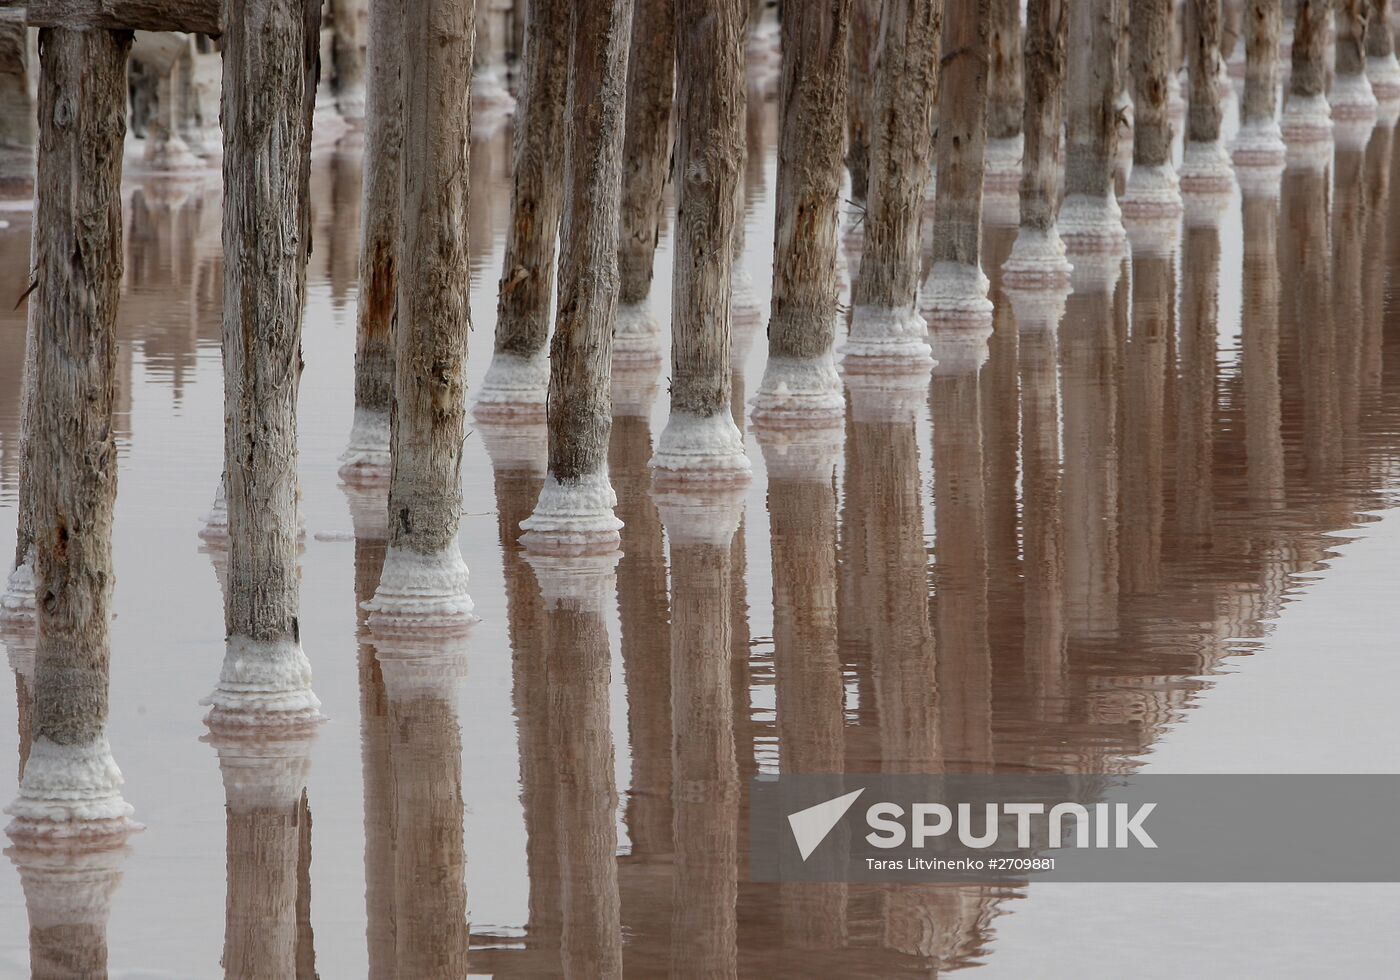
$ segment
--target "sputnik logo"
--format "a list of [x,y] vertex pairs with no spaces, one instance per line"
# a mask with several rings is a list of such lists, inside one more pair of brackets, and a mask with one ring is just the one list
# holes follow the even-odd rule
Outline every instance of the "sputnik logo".
[[823,802],[790,814],[787,818],[802,859],[804,863],[810,855],[822,842],[863,792],[862,788],[849,793]]

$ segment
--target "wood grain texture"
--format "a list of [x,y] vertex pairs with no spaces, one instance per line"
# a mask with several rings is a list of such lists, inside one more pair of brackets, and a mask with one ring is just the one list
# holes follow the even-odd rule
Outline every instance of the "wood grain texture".
[[1024,65],[1023,170],[1020,191],[1020,218],[1023,227],[1046,231],[1054,225],[1058,202],[1059,168],[1058,160],[1066,66],[1066,37],[1068,22],[1068,6],[1065,0],[1028,0],[1025,36]]
[[174,31],[218,35],[222,32],[222,4],[217,0],[29,0],[25,6],[27,23],[31,26],[44,27],[96,28],[116,30]]

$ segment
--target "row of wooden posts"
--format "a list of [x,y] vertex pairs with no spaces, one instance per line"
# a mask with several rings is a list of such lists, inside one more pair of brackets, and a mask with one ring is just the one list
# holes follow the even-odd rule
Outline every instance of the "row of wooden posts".
[[[310,725],[320,716],[299,631],[296,406],[310,221],[308,187],[319,43],[320,0],[41,0],[26,7],[27,22],[41,28],[30,345],[15,609],[37,619],[34,747],[13,813],[35,832],[78,818],[126,820],[105,733],[116,455],[112,431],[114,329],[122,270],[120,190],[132,29],[219,33],[222,57],[226,583],[227,658],[211,703],[211,726]],[[1233,176],[1221,139],[1221,0],[1191,0],[1183,10],[1190,84],[1183,170],[1172,173],[1169,110],[1177,7],[1168,0],[1030,0],[1023,29],[1017,3],[1000,0],[816,0],[782,4],[777,207],[768,365],[753,403],[752,424],[769,432],[838,425],[844,409],[836,363],[838,229],[851,78],[872,86],[863,187],[853,183],[864,239],[844,364],[848,373],[928,370],[927,329],[985,339],[991,309],[981,265],[981,212],[990,125],[999,141],[1020,140],[1021,233],[1004,272],[1009,285],[1063,290],[1071,262],[1117,261],[1125,241],[1123,215],[1176,219],[1184,190],[1227,192]],[[527,9],[512,205],[491,366],[476,409],[484,415],[548,422],[548,475],[522,542],[538,554],[614,553],[619,537],[606,461],[614,353],[654,350],[659,329],[646,310],[661,195],[670,168],[677,198],[672,294],[671,415],[652,462],[657,485],[707,488],[746,482],[750,466],[730,408],[730,336],[744,169],[745,37],[756,6],[742,0],[531,0]],[[370,610],[377,630],[463,628],[473,617],[458,535],[468,330],[467,185],[474,30],[473,0],[371,0],[366,91],[364,198],[354,432],[346,477],[387,481],[389,551]],[[1278,168],[1285,154],[1276,111],[1282,2],[1246,3],[1247,76],[1238,164]],[[1339,4],[1335,51],[1338,112],[1365,112],[1368,66],[1387,95],[1399,95],[1386,2]],[[1285,135],[1303,143],[1328,135],[1325,42],[1332,5],[1296,0]],[[1132,78],[1135,165],[1120,212],[1114,185],[1121,91]],[[919,226],[930,169],[936,170],[932,272],[920,286]],[[873,73],[851,68],[853,10],[876,24]],[[1059,206],[1062,87],[1065,93],[1064,204]]]

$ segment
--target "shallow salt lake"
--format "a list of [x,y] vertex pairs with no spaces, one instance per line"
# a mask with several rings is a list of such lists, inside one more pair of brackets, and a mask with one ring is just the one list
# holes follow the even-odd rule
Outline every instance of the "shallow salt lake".
[[[826,443],[835,477],[811,478],[747,433],[755,473],[729,563],[733,737],[741,776],[828,758],[854,772],[907,769],[1192,772],[1397,772],[1394,693],[1400,686],[1390,614],[1400,572],[1400,177],[1390,129],[1376,129],[1364,151],[1341,149],[1329,170],[1286,174],[1275,215],[1234,195],[1215,224],[1185,229],[1180,251],[1159,258],[1142,249],[1068,298],[1055,345],[1024,327],[995,277],[1015,230],[988,225],[984,251],[998,309],[981,368],[945,365],[900,396],[852,393],[845,427]],[[672,925],[678,909],[709,957],[730,953],[743,976],[893,976],[970,967],[1002,977],[1394,976],[1400,968],[1396,885],[1033,885],[1012,891],[965,887],[912,899],[852,886],[839,903],[805,902],[728,864],[681,883],[672,869],[673,736],[681,759],[695,732],[671,729],[672,554],[648,491],[647,458],[667,415],[665,365],[635,366],[615,379],[634,413],[615,422],[611,458],[625,553],[605,591],[599,632],[575,637],[611,669],[561,697],[542,674],[544,616],[533,571],[501,539],[531,509],[540,474],[502,462],[502,432],[474,428],[465,445],[461,539],[481,623],[418,678],[363,636],[356,602],[374,588],[376,496],[344,488],[336,472],[351,424],[360,157],[347,148],[317,156],[312,186],[315,215],[299,412],[305,538],[301,633],[328,720],[309,749],[310,867],[271,869],[309,892],[309,919],[296,932],[321,977],[391,976],[393,932],[429,935],[455,911],[403,880],[406,860],[425,868],[452,849],[460,793],[473,974],[511,976],[587,972],[592,949],[559,950],[560,873],[597,881],[600,855],[549,819],[550,767],[572,758],[583,809],[608,778],[596,749],[571,742],[570,706],[605,712],[611,732],[624,969],[650,977],[696,966]],[[222,469],[218,180],[199,187],[129,182],[119,362],[120,464],[109,738],[144,833],[132,838],[110,906],[107,940],[113,977],[219,977],[229,916],[256,931],[296,913],[258,900],[227,908],[227,881],[269,859],[225,822],[225,779],[201,718],[224,652],[218,557],[198,536]],[[486,371],[509,198],[509,135],[473,147],[471,388]],[[24,314],[0,302],[0,543],[13,541]],[[749,184],[746,263],[765,309],[771,260],[774,118],[766,110],[749,127],[763,151]],[[0,863],[0,977],[28,974],[27,910],[17,871]],[[23,290],[31,226],[13,212],[0,232],[0,266],[14,295]],[[20,698],[1,700],[0,787],[16,786]],[[736,339],[736,387],[754,391],[766,356],[761,326]],[[652,300],[664,327],[669,303],[670,236],[662,236]],[[700,801],[701,822],[742,820],[743,801]],[[703,920],[735,888],[735,925]],[[1035,545],[1058,523],[1061,558],[1043,561]],[[25,637],[4,635],[11,664],[23,666]],[[699,636],[723,636],[722,624],[700,611]],[[1257,315],[1270,290],[1278,294],[1278,321]]]

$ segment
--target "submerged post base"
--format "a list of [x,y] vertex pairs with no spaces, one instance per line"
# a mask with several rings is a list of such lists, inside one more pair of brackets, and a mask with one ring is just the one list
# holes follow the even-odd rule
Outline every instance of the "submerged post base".
[[1237,167],[1254,167],[1281,166],[1285,160],[1286,148],[1279,124],[1271,118],[1260,122],[1248,122],[1241,126],[1232,145],[1232,160]]
[[918,366],[931,364],[931,357],[926,339],[927,325],[921,314],[912,307],[899,308],[863,305],[854,308],[847,343],[839,350],[843,357],[843,370],[865,372],[888,370],[894,372],[916,370]]
[[841,394],[839,377],[830,353],[811,358],[770,357],[757,393],[751,401],[751,421],[754,426],[779,427],[823,427],[844,416],[844,401]]
[[648,300],[635,303],[622,303],[618,305],[614,332],[612,356],[614,361],[641,360],[654,360],[663,357],[660,326]]
[[1400,100],[1400,63],[1394,53],[1380,57],[1371,57],[1367,58],[1366,75],[1370,82],[1373,94],[1379,102]]
[[101,838],[126,834],[140,827],[130,819],[134,809],[123,798],[120,791],[123,779],[105,737],[74,745],[59,745],[43,735],[33,740],[17,797],[4,811],[15,818],[6,830],[13,839],[48,839]]
[[0,596],[0,622],[10,626],[31,626],[35,620],[35,601],[34,552],[32,546],[27,552],[24,560],[13,569],[8,578],[4,592]]
[[322,719],[319,700],[311,688],[311,666],[298,641],[294,639],[263,640],[234,636],[226,639],[226,652],[218,685],[201,703],[210,707],[206,720],[208,725],[302,727],[318,724]]
[[545,420],[549,365],[546,352],[542,350],[530,356],[499,352],[494,355],[473,408],[473,414],[476,419],[504,422],[514,421],[530,423]]
[[1181,194],[1178,175],[1169,161],[1165,164],[1134,166],[1130,174],[1120,208],[1125,223],[1137,219],[1149,219],[1180,216],[1182,208]]
[[1323,95],[1299,96],[1289,95],[1280,122],[1281,135],[1287,144],[1323,141],[1331,138],[1332,127],[1331,108]]
[[1378,101],[1366,73],[1358,74],[1338,74],[1334,76],[1333,83],[1328,99],[1333,120],[1373,120],[1376,116]]
[[385,410],[356,407],[347,446],[339,458],[342,464],[337,474],[345,481],[362,484],[375,484],[387,482],[390,474],[390,423],[389,412]]
[[931,319],[978,319],[992,315],[993,305],[989,297],[989,282],[979,266],[960,262],[940,261],[934,263],[921,291],[920,308],[924,316]]
[[457,544],[454,540],[443,552],[432,554],[424,554],[402,547],[388,548],[375,595],[361,605],[369,614],[369,625],[377,632],[400,631],[452,631],[462,629],[477,621],[473,613],[474,605],[468,593],[469,572]]
[[1002,266],[1002,283],[1009,288],[1059,288],[1068,282],[1073,267],[1066,255],[1066,247],[1055,225],[1043,230],[1022,224],[1008,258]]
[[615,550],[620,542],[619,530],[623,524],[615,515],[616,495],[606,473],[594,473],[564,483],[551,474],[546,477],[534,513],[519,525],[524,532],[519,539],[523,547],[538,554],[571,555],[599,554]]
[[1126,232],[1123,225],[1121,211],[1115,196],[1111,193],[1102,196],[1082,194],[1071,195],[1065,198],[1060,211],[1057,228],[1070,254],[1091,253],[1120,253],[1126,242]]
[[658,440],[656,451],[649,464],[653,472],[653,482],[658,485],[699,483],[704,484],[743,484],[751,479],[751,464],[744,450],[743,437],[726,408],[713,415],[704,416],[674,410]]

